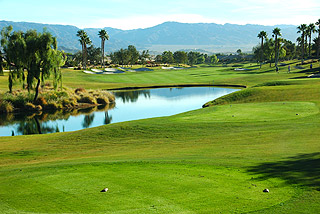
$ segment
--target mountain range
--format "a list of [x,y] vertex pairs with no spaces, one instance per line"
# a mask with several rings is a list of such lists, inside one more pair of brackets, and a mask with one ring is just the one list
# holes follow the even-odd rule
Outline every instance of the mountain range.
[[[253,46],[256,46],[259,42],[258,33],[263,30],[271,37],[272,31],[275,27],[279,27],[284,38],[295,42],[298,35],[296,32],[297,30],[295,25],[286,25],[268,26],[247,24],[247,25],[204,23],[190,23],[166,22],[149,28],[129,30],[123,30],[109,27],[103,28],[108,32],[110,39],[106,43],[106,52],[111,52],[132,45],[136,46],[138,50],[149,50],[153,53],[160,53],[166,50],[176,51],[177,50],[200,50],[211,53],[232,52],[236,52],[237,48],[243,51],[251,51]],[[67,25],[60,25],[23,22],[0,21],[0,29],[11,24],[16,32],[20,30],[25,31],[29,29],[35,29],[40,32],[45,28],[55,36],[57,37],[59,48],[68,52],[75,52],[81,49],[76,33],[80,29],[75,26]],[[100,39],[98,35],[99,28],[84,28],[95,46],[100,47]]]

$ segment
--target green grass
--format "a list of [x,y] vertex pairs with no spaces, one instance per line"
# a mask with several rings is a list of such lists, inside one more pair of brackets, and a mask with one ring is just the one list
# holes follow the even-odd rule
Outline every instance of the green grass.
[[[0,213],[246,213],[320,213],[320,146],[319,142],[320,136],[320,79],[294,79],[308,74],[309,70],[294,70],[291,74],[283,73],[277,74],[266,66],[261,70],[235,72],[231,68],[213,67],[192,69],[185,71],[157,71],[116,75],[92,76],[72,71],[65,71],[64,83],[71,87],[86,84],[91,88],[109,88],[125,86],[167,85],[181,83],[205,83],[210,78],[221,84],[243,84],[256,87],[250,87],[208,103],[218,105],[172,116],[113,124],[74,132],[43,135],[6,137],[0,137]],[[276,81],[288,82],[290,84],[267,84]],[[108,193],[99,193],[105,187],[109,188]],[[262,193],[265,188],[269,189],[271,193]]]

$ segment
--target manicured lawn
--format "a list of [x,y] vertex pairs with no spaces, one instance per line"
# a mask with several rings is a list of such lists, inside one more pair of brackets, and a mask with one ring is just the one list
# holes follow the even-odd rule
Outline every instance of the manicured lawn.
[[[281,81],[288,83],[280,85],[264,84],[257,87],[251,87],[218,99],[215,106],[167,117],[142,120],[108,125],[74,132],[43,135],[6,137],[0,137],[0,213],[202,213],[319,213],[320,209],[320,131],[320,79],[295,79],[308,74],[309,70],[294,70],[291,74],[287,74],[283,66],[283,73],[277,74],[266,65],[262,70],[236,71],[230,68],[200,68],[183,71],[159,71],[124,74],[118,75],[89,75],[76,71],[64,71],[64,82],[68,87],[113,88],[113,87],[192,83],[204,83],[212,80],[220,84],[241,84],[252,86],[268,82]],[[105,187],[110,188],[107,193],[99,193]],[[262,193],[265,188],[269,189],[270,193]]]

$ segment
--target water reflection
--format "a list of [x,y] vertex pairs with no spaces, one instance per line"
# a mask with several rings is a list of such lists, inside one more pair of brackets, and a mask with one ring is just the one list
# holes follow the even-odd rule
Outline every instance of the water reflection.
[[89,114],[91,115],[85,115],[84,120],[82,124],[83,129],[84,128],[87,128],[91,126],[91,125],[94,120],[94,116],[96,115],[92,114]]
[[[54,121],[68,121],[70,117],[76,117],[84,114],[84,118],[82,124],[82,128],[87,128],[91,126],[93,122],[95,116],[93,112],[97,112],[102,111],[107,115],[106,122],[111,123],[112,117],[108,116],[108,110],[112,109],[116,106],[113,104],[109,105],[99,106],[81,109],[75,109],[67,111],[60,110],[51,112],[41,113],[43,112],[28,114],[0,114],[0,126],[12,127],[11,136],[20,135],[43,134],[51,133],[60,132],[59,125],[51,122]],[[63,124],[61,127],[63,132],[65,131],[65,127]],[[8,134],[4,136],[9,136]]]
[[116,99],[116,107],[113,105],[82,109],[75,109],[67,111],[57,111],[48,113],[20,114],[0,114],[0,136],[6,136],[28,134],[41,134],[80,130],[86,128],[99,126],[107,124],[141,119],[172,115],[200,108],[205,103],[232,92],[236,91],[236,89],[205,87],[193,87],[191,88],[164,88],[145,90],[121,91],[114,92]]
[[146,98],[150,98],[150,90],[130,90],[132,91],[128,90],[130,91],[115,91],[114,94],[115,96],[121,100],[122,100],[123,103],[132,102],[137,102],[138,98],[142,95]]

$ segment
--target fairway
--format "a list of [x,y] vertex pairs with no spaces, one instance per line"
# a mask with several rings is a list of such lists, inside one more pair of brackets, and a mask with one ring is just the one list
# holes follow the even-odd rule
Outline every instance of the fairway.
[[[181,84],[185,83],[196,84],[208,82],[208,76],[221,84],[245,85],[249,87],[222,97],[213,102],[208,102],[209,107],[167,117],[163,117],[111,124],[79,131],[53,134],[7,137],[0,137],[0,213],[184,213],[318,213],[320,209],[320,146],[319,142],[320,136],[320,79],[300,78],[309,74],[310,70],[293,70],[291,74],[282,73],[277,74],[266,65],[261,70],[237,71],[229,67],[203,67],[181,71],[157,71],[100,76],[84,74],[78,71],[65,70],[64,83],[71,88],[86,85],[91,88],[114,88],[124,86],[143,86]],[[99,192],[107,187],[108,192]],[[267,188],[269,193],[262,192]]]
[[[1,176],[2,183],[1,187],[2,191],[11,192],[3,202],[9,207],[26,212],[41,213],[53,213],[57,212],[64,213],[71,212],[80,213],[151,213],[158,212],[163,213],[170,212],[179,213],[226,212],[249,211],[256,210],[256,204],[259,203],[261,209],[271,206],[290,199],[290,195],[296,195],[295,187],[287,186],[283,187],[283,182],[279,179],[270,179],[266,181],[262,181],[234,168],[215,167],[215,166],[158,162],[113,162],[109,163],[97,162],[87,164],[80,164],[23,169],[23,171],[6,171],[6,177]],[[260,191],[266,187],[273,191],[267,194]],[[99,191],[105,187],[109,187],[107,194]],[[10,214],[10,209],[5,210]],[[239,190],[242,194],[238,194]]]

